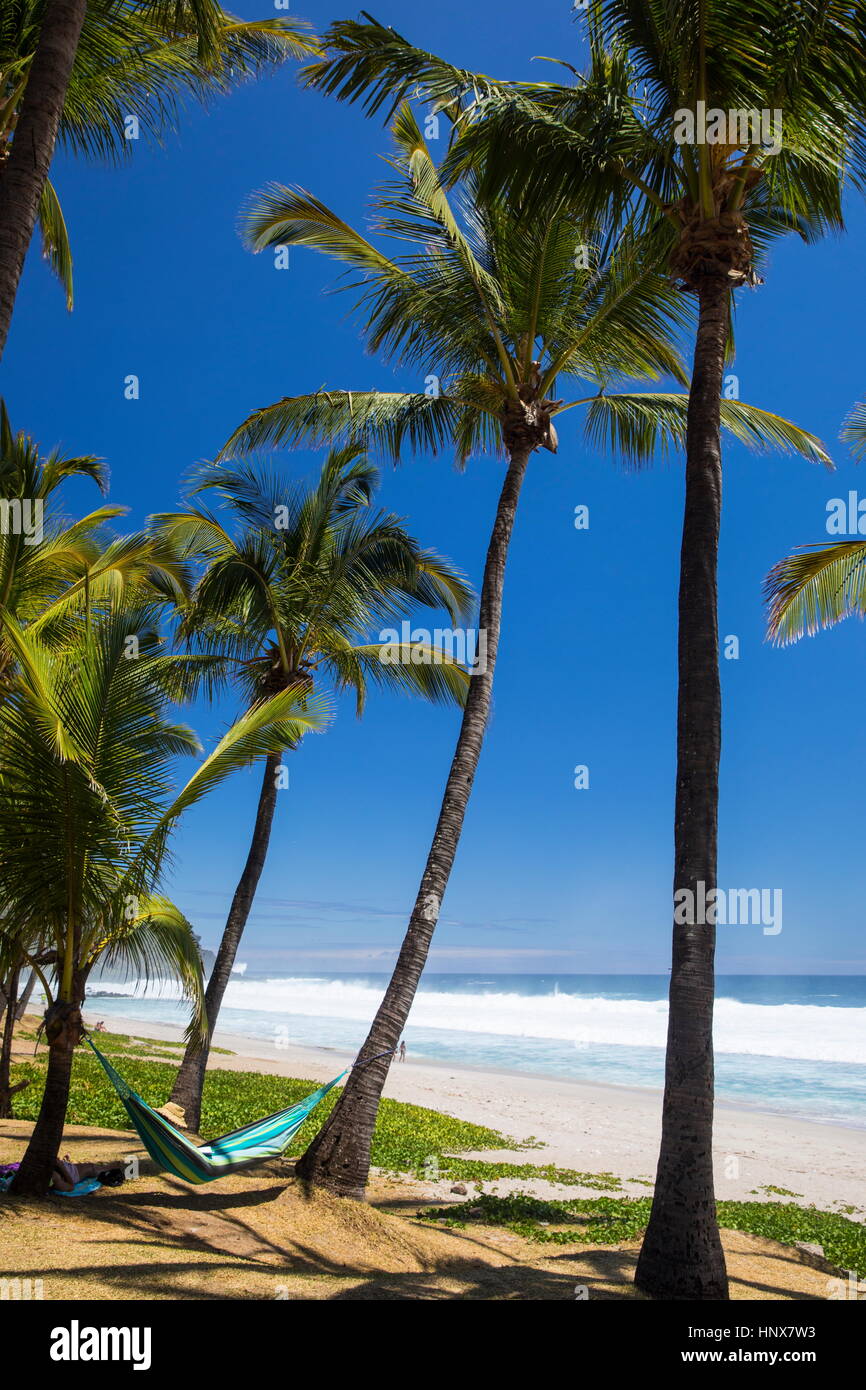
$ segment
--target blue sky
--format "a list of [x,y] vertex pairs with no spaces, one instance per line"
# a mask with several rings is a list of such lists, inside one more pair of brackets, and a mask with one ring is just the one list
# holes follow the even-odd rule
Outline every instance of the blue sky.
[[[676,591],[683,488],[680,462],[634,474],[590,450],[568,415],[558,456],[536,455],[527,480],[511,556],[493,718],[431,961],[435,970],[664,972],[669,962],[675,726]],[[300,90],[291,66],[202,112],[192,110],[162,150],[140,144],[121,170],[57,158],[54,171],[75,247],[77,307],[71,316],[37,252],[29,257],[3,366],[2,388],[14,423],[50,446],[105,456],[112,470],[111,500],[129,505],[133,523],[178,502],[180,476],[213,453],[252,407],[321,386],[413,387],[414,377],[365,357],[344,297],[326,295],[336,271],[312,252],[293,251],[288,272],[244,251],[236,233],[237,211],[250,192],[271,179],[301,183],[357,222],[371,186],[382,178],[387,135],[357,110]],[[862,713],[866,636],[857,621],[780,652],[764,643],[760,585],[770,565],[796,545],[825,539],[826,502],[866,483],[837,440],[841,419],[864,391],[861,285],[866,211],[854,202],[847,236],[808,249],[791,240],[774,248],[764,287],[739,297],[737,374],[742,398],[790,416],[830,444],[838,472],[727,446],[719,627],[740,639],[740,660],[723,662],[725,709],[719,883],[783,890],[783,931],[766,937],[757,926],[720,928],[720,972],[862,973],[866,968],[861,891],[866,735]],[[361,723],[346,704],[332,729],[291,757],[291,787],[281,795],[271,853],[241,955],[253,968],[374,970],[391,966],[416,891],[457,731],[456,711],[375,695]],[[514,77],[540,76],[533,52],[580,60],[580,28],[563,2],[534,7],[531,37],[520,0],[439,0],[429,7],[388,0],[375,16],[466,66]],[[500,480],[500,464],[478,458],[462,476],[444,459],[418,458],[385,475],[380,500],[478,582]],[[172,891],[207,943],[215,944],[247,849],[258,783],[255,770],[239,776],[191,814],[176,838]],[[189,714],[205,741],[214,737],[233,712],[228,706]],[[312,0],[300,12],[320,27],[343,10]],[[282,459],[296,477],[316,471],[316,457],[298,452]],[[82,485],[68,494],[72,509],[97,504]],[[264,12],[264,0],[243,0],[234,9],[251,18]],[[124,400],[124,377],[140,376],[140,400]],[[590,530],[574,530],[574,507],[590,506]],[[576,764],[589,765],[589,789],[572,786]]]

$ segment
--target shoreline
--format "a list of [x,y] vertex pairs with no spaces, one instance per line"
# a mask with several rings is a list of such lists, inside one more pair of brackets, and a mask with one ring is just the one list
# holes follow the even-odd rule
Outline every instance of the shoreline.
[[[494,1129],[516,1141],[541,1140],[544,1147],[480,1151],[475,1157],[536,1166],[551,1164],[588,1174],[607,1173],[619,1178],[624,1195],[645,1196],[651,1191],[660,1137],[661,1091],[655,1090],[411,1058],[391,1064],[384,1094],[390,1098],[436,1110]],[[719,1200],[746,1200],[755,1196],[810,1203],[827,1210],[851,1207],[861,1220],[866,1216],[866,1130],[719,1101],[716,1117],[714,1157]],[[211,1053],[209,1067],[329,1081],[354,1055],[337,1048],[274,1044],[216,1029],[213,1045],[231,1049],[231,1055]],[[113,1016],[105,1020],[109,1031],[123,1031],[156,1041],[183,1042],[183,1028],[177,1025]],[[513,1189],[563,1197],[572,1191],[542,1180],[498,1179],[493,1187],[502,1194]],[[451,1185],[430,1181],[430,1196],[442,1196]],[[85,1020],[91,1026],[99,1010],[85,1009]],[[576,1186],[574,1193],[584,1195],[593,1189]]]
[[[409,1064],[440,1071],[465,1072],[479,1076],[501,1077],[530,1082],[557,1082],[567,1086],[585,1087],[601,1092],[615,1091],[638,1097],[653,1097],[661,1104],[662,1088],[566,1076],[554,1073],[424,1057],[409,1055]],[[289,1055],[299,1058],[309,1058],[309,1066],[330,1059],[349,1064],[356,1054],[348,1050],[324,1045],[294,1044],[286,1048],[279,1048],[266,1040],[217,1028],[214,1037],[215,1047],[227,1047],[238,1056],[253,1060],[274,1061]],[[730,1100],[716,1096],[715,1108],[807,1124],[824,1126],[866,1135],[866,1124],[847,1124],[831,1118],[814,1117],[783,1109],[775,1109],[743,1100]],[[136,1025],[136,1036],[166,1041],[183,1041],[183,1030],[179,1025],[140,1019],[131,1015],[110,1015],[105,1022],[117,1021]],[[218,1057],[208,1064],[218,1065]]]

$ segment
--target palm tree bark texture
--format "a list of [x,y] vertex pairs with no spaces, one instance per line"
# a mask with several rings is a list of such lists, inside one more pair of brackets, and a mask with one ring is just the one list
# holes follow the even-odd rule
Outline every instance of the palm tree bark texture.
[[[686,485],[679,596],[677,767],[675,819],[675,902],[698,903],[701,882],[707,894],[717,887],[718,780],[721,743],[721,715],[717,599],[717,564],[722,492],[720,405],[729,320],[730,283],[724,275],[702,277],[698,286],[699,316],[687,426]],[[716,1222],[712,1156],[714,1074],[712,1040],[715,926],[706,922],[679,922],[679,911],[674,918],[662,1137],[652,1212],[635,1275],[637,1285],[656,1296],[671,1299],[727,1299],[726,1265]]]
[[326,1188],[336,1195],[363,1200],[370,1164],[371,1142],[378,1106],[391,1058],[385,1055],[363,1066],[365,1059],[397,1048],[425,963],[456,854],[491,707],[492,686],[500,632],[505,568],[520,492],[531,453],[537,445],[530,436],[520,437],[509,447],[509,461],[485,563],[478,623],[488,642],[485,669],[472,675],[457,743],[435,832],[410,920],[392,978],[352,1072],[330,1117],[296,1166],[297,1177]]
[[10,1190],[16,1196],[44,1197],[49,1188],[56,1158],[60,1150],[68,1105],[75,1048],[82,1038],[81,1003],[84,993],[84,980],[76,979],[74,983],[75,1002],[58,1001],[49,1007],[45,1015],[45,1035],[49,1048],[45,1085],[39,1113],[31,1138]]
[[30,70],[15,134],[7,160],[0,168],[0,357],[5,347],[22,270],[37,218],[40,199],[53,156],[60,121],[86,10],[86,0],[46,0],[39,40]]
[[[271,753],[266,759],[253,834],[247,859],[233,898],[226,925],[206,991],[205,1000],[209,1039],[213,1032],[266,859],[277,798],[280,755]],[[203,1085],[209,1053],[209,1044],[202,1047],[189,1042],[171,1094],[171,1102],[183,1108],[186,1127],[195,1132],[200,1128]]]

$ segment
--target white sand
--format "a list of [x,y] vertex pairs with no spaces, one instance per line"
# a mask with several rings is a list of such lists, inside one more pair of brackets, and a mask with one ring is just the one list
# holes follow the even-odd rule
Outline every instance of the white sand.
[[[538,1165],[550,1163],[588,1173],[613,1173],[631,1196],[649,1194],[659,1145],[661,1092],[419,1061],[409,1057],[405,1063],[393,1062],[383,1094],[490,1127],[517,1140],[541,1139],[543,1148],[479,1153],[477,1157]],[[773,1185],[796,1195],[796,1201],[831,1211],[854,1207],[853,1216],[866,1218],[866,1130],[818,1123],[719,1102],[715,1130],[716,1191],[718,1199],[788,1198],[761,1190]],[[234,1057],[212,1053],[209,1066],[323,1080],[333,1077],[352,1057],[332,1049],[281,1048],[264,1041],[217,1031],[213,1044],[233,1050]],[[586,1186],[570,1188],[518,1179],[483,1184],[485,1190],[503,1193],[515,1189],[546,1195],[604,1195]],[[175,1041],[182,1037],[180,1028],[114,1016],[106,1019],[107,1028],[145,1037]],[[432,1198],[450,1196],[450,1180],[430,1181],[423,1185]],[[88,1011],[90,1026],[98,1015]]]

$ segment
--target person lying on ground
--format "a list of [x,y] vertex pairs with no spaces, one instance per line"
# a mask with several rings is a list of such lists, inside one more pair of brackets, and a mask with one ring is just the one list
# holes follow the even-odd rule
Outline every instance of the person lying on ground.
[[[95,1178],[105,1186],[120,1186],[124,1180],[123,1168],[119,1165],[108,1166],[104,1163],[73,1163],[68,1154],[62,1159],[56,1158],[49,1190],[71,1192],[78,1183],[88,1178]],[[0,1180],[11,1178],[19,1169],[20,1163],[0,1164]]]

